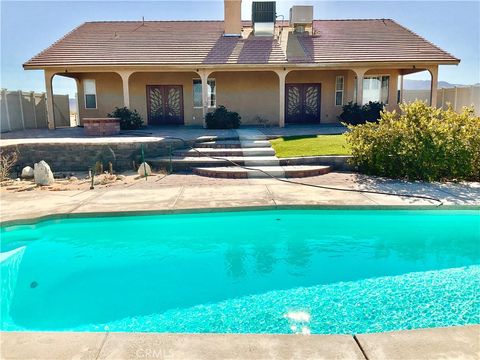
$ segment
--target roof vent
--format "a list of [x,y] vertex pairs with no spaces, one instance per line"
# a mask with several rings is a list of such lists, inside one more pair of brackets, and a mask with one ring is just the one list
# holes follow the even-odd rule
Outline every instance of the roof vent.
[[258,2],[254,1],[252,4],[252,19],[254,34],[256,36],[272,36],[274,35],[276,15],[276,4],[274,1],[264,2]]
[[301,6],[293,6],[290,10],[290,25],[294,28],[294,32],[299,33],[303,33],[307,31],[307,29],[312,28],[313,22],[313,6],[308,6],[305,5]]

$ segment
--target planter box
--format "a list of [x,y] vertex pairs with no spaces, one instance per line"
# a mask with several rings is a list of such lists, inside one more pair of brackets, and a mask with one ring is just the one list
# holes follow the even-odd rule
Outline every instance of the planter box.
[[83,118],[83,122],[85,134],[89,136],[107,136],[116,135],[120,133],[120,118]]

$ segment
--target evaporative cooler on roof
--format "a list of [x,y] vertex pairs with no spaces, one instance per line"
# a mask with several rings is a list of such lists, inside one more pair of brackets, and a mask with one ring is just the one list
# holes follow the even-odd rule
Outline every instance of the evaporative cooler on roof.
[[252,2],[252,19],[254,34],[256,36],[273,36],[276,17],[276,2]]

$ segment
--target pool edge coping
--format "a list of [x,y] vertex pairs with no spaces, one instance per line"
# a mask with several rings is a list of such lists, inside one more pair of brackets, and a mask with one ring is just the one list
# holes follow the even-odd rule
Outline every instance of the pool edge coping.
[[475,341],[480,333],[480,324],[466,324],[464,325],[358,334],[314,334],[310,335],[294,334],[181,333],[99,332],[11,331],[0,331],[0,337],[2,345],[2,357],[6,352],[19,358],[22,353],[30,358],[40,358],[38,354],[47,352],[52,359],[64,358],[67,353],[73,356],[85,358],[113,358],[120,359],[145,358],[143,353],[138,354],[138,350],[156,350],[167,354],[169,358],[178,359],[190,355],[202,360],[224,358],[225,353],[229,354],[229,359],[244,359],[245,351],[251,356],[261,353],[270,355],[265,359],[280,359],[295,358],[316,359],[319,355],[345,359],[408,358],[449,358],[461,356],[466,359],[475,358],[480,354],[480,343]]
[[440,206],[436,205],[330,205],[314,204],[310,205],[306,204],[294,204],[290,205],[281,205],[239,206],[211,208],[210,207],[202,208],[155,209],[151,210],[100,211],[101,212],[64,212],[44,215],[31,217],[0,221],[0,228],[23,225],[33,225],[37,223],[52,220],[81,218],[92,217],[124,217],[138,215],[142,216],[149,215],[197,214],[206,213],[214,213],[248,211],[287,210],[439,210],[480,210],[480,205],[444,205]]

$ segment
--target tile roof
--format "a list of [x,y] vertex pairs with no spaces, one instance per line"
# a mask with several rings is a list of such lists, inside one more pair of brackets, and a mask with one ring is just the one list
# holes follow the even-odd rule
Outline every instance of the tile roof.
[[[301,59],[288,59],[285,52],[275,39],[267,37],[258,37],[250,36],[246,39],[223,37],[223,21],[182,21],[114,22],[86,22],[25,63],[25,67],[35,66],[104,65],[150,64],[154,65],[193,64],[282,64],[301,62],[316,63],[367,61],[439,61],[456,62],[456,58],[391,20],[314,20],[314,36],[299,36],[299,41],[305,52]],[[250,22],[244,22],[245,27],[251,26]]]
[[391,19],[372,19],[368,20],[314,20],[314,36],[306,37],[298,37],[308,58],[306,61],[319,63],[330,62],[361,61],[459,61],[454,57]]

